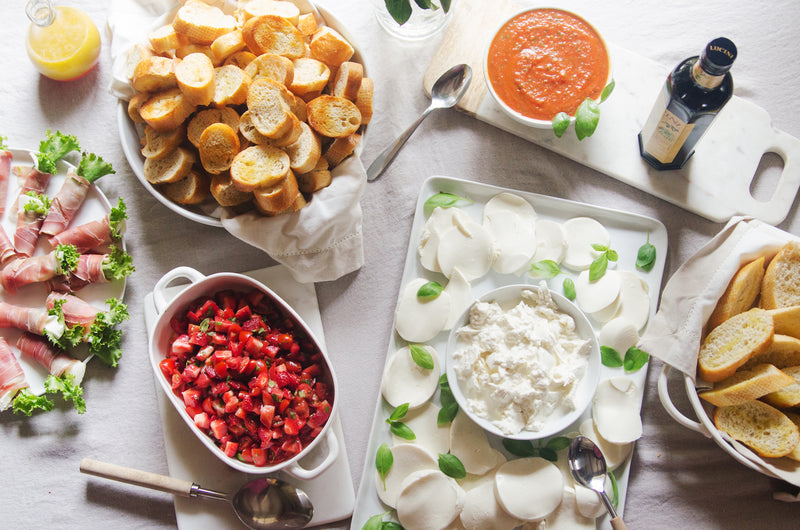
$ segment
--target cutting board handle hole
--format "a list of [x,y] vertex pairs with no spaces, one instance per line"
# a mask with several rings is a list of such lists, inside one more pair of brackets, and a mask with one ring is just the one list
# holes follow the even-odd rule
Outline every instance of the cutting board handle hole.
[[774,196],[785,165],[782,157],[776,153],[772,152],[765,152],[760,161],[750,185],[750,193],[755,200],[762,202],[768,202],[772,200]]

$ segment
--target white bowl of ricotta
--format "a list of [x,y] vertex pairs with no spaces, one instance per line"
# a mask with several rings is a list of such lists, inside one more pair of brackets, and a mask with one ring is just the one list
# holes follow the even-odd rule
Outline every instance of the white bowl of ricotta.
[[599,343],[589,320],[578,307],[562,295],[550,290],[543,281],[538,285],[508,285],[486,293],[471,305],[454,325],[449,338],[446,355],[446,371],[452,392],[461,409],[475,422],[487,431],[503,438],[532,440],[546,438],[563,431],[579,420],[592,400],[599,382],[601,361]]

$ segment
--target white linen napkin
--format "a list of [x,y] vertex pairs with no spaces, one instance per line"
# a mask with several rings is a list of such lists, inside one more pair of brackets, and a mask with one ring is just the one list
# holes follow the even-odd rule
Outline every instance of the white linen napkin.
[[[223,212],[220,218],[223,228],[236,237],[265,252],[272,258],[287,267],[297,281],[305,283],[334,280],[361,267],[364,261],[362,226],[362,211],[359,202],[366,186],[366,172],[359,158],[363,146],[359,145],[354,156],[350,157],[332,171],[333,180],[330,186],[315,193],[307,206],[295,213],[269,217],[250,212],[239,215]],[[145,44],[147,33],[170,22],[183,2],[176,0],[113,0],[108,19],[113,65],[109,92],[123,100],[130,99],[134,93],[130,83],[130,67],[127,63],[128,52],[136,43]],[[204,0],[230,14],[236,3],[223,0]],[[314,11],[317,18],[322,17],[307,0],[295,0],[302,13]]]

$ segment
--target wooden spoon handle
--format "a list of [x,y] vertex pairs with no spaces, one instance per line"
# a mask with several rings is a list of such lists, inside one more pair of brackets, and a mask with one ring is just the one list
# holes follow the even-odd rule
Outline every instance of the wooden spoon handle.
[[611,519],[611,525],[614,530],[627,530],[627,527],[624,522],[621,516],[618,516]]
[[189,498],[193,484],[192,482],[112,464],[85,458],[80,462],[80,471],[86,474],[148,488]]

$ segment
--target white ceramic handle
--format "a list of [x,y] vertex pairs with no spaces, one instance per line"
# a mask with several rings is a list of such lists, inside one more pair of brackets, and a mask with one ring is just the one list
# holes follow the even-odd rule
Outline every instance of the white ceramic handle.
[[162,313],[171,299],[166,297],[166,290],[174,280],[183,278],[189,280],[190,284],[196,283],[205,278],[203,274],[196,270],[189,267],[182,266],[174,269],[168,272],[158,280],[153,290],[153,299],[157,315]]
[[668,386],[668,378],[671,367],[665,363],[660,374],[657,385],[659,398],[663,406],[669,415],[677,422],[683,426],[692,430],[700,433],[707,437],[711,438],[711,433],[699,422],[691,420],[682,414],[673,403],[669,395]]
[[774,130],[775,134],[771,148],[767,148],[766,152],[772,151],[781,157],[784,163],[784,167],[778,181],[774,192],[774,196],[779,196],[794,195],[800,186],[800,141],[797,139],[779,130]]
[[80,472],[125,483],[148,488],[189,498],[193,484],[192,482],[112,464],[85,458],[80,463]]
[[313,468],[309,469],[300,466],[299,462],[295,462],[289,465],[284,471],[296,478],[303,480],[309,480],[318,476],[332,464],[338,456],[339,452],[339,444],[335,431],[331,427],[326,434],[327,440],[328,454],[322,462]]

